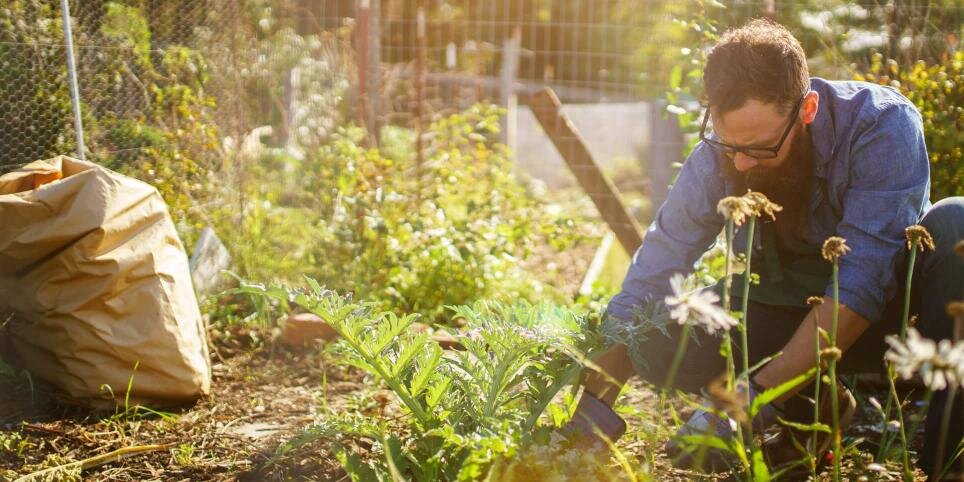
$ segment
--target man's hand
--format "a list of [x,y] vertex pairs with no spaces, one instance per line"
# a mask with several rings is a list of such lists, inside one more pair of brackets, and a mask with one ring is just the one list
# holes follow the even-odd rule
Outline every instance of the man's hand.
[[[775,387],[805,372],[816,365],[815,347],[818,341],[817,326],[829,333],[831,329],[833,309],[833,298],[824,297],[824,303],[814,307],[799,326],[794,334],[781,351],[781,355],[766,364],[754,377],[754,381],[765,388]],[[870,322],[845,306],[840,304],[836,341],[836,347],[844,353],[860,336],[870,326]],[[803,385],[787,392],[776,401],[781,402],[792,397]],[[826,348],[825,340],[819,339],[821,349]]]

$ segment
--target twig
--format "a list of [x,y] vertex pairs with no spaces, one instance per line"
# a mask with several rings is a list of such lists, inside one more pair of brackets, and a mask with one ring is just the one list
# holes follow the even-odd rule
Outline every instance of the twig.
[[146,445],[125,447],[100,455],[78,461],[49,468],[34,472],[14,480],[14,482],[37,482],[45,480],[54,480],[50,478],[64,471],[72,471],[76,470],[83,471],[106,464],[114,462],[139,454],[168,449],[174,446],[174,444],[163,444],[161,445]]

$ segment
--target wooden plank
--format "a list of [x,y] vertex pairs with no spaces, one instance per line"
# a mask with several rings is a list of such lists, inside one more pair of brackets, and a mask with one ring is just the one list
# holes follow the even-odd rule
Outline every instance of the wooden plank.
[[561,102],[551,89],[546,88],[528,98],[530,108],[584,190],[591,198],[603,218],[627,253],[632,255],[642,243],[643,231],[624,205],[615,186],[603,173],[570,119],[561,110]]

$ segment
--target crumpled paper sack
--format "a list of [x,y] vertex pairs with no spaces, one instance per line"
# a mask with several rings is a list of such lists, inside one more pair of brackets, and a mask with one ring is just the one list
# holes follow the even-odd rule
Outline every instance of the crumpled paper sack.
[[64,156],[35,162],[0,177],[0,324],[7,323],[3,331],[5,359],[61,389],[67,400],[94,406],[112,405],[116,402],[156,406],[186,404],[210,392],[211,372],[204,326],[192,285],[187,258],[163,199],[154,187],[91,163]]

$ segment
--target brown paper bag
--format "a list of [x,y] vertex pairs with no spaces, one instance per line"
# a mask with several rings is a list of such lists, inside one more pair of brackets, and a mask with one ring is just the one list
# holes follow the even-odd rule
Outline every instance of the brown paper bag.
[[[191,282],[187,258],[162,198],[152,186],[93,164],[62,156],[44,161],[38,161],[0,177],[0,322],[10,317],[6,329],[9,360],[63,390],[67,398],[96,406],[123,400],[128,394],[131,404],[171,405],[192,401],[209,392],[211,374],[203,323]],[[133,375],[131,393],[126,390]]]

